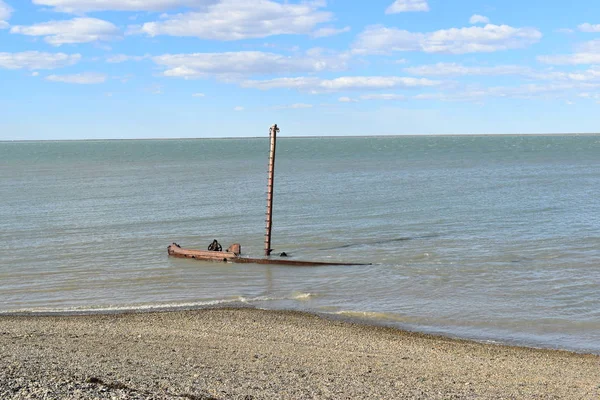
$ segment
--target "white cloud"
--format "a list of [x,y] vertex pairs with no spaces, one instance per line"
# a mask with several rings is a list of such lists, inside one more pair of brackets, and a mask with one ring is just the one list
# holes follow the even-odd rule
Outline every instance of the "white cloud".
[[586,99],[588,99],[596,101],[596,103],[600,104],[600,94],[598,93],[594,93],[584,92],[578,94],[578,97]]
[[458,76],[510,76],[508,75],[520,76],[532,79],[548,81],[576,81],[580,82],[600,80],[600,69],[592,68],[582,71],[573,71],[569,72],[550,70],[539,71],[528,67],[513,65],[504,65],[488,67],[474,66],[466,66],[455,63],[436,63],[438,64],[416,66],[405,68],[404,71],[414,75],[425,76],[445,77]]
[[596,53],[575,53],[568,55],[546,56],[539,56],[537,60],[545,64],[560,65],[572,65],[595,64],[600,64],[600,54]]
[[300,103],[296,103],[291,105],[290,104],[289,108],[294,109],[308,108],[312,108],[314,106],[310,104]]
[[2,0],[0,0],[0,20],[9,20],[13,10],[11,7]]
[[409,88],[428,87],[440,85],[442,82],[421,78],[398,77],[392,76],[349,76],[329,80],[311,77],[281,78],[260,81],[256,80],[247,80],[242,83],[242,87],[259,89],[262,90],[284,88],[308,91],[312,93],[333,92],[348,90],[381,90],[395,88]]
[[472,16],[471,17],[469,21],[472,24],[476,24],[480,23],[487,24],[490,22],[489,18],[481,15],[476,14]]
[[567,28],[561,28],[554,31],[558,33],[569,34],[573,34],[575,31],[573,29]]
[[600,39],[597,39],[589,41],[579,44],[576,48],[577,50],[581,52],[600,53]]
[[26,69],[31,70],[54,69],[76,64],[81,58],[80,54],[49,53],[34,51],[27,51],[29,52],[12,53],[0,52],[0,67],[8,69]]
[[506,25],[498,25],[488,24],[482,27],[476,26],[465,28],[455,28],[425,33],[415,33],[395,28],[388,28],[381,26],[373,26],[369,27],[359,35],[357,40],[354,44],[354,52],[360,54],[385,54],[395,51],[420,51],[428,53],[442,53],[459,54],[483,52],[490,52],[527,47],[539,41],[543,35],[535,28],[516,28]]
[[349,97],[343,96],[345,97],[341,97],[337,100],[340,102],[349,103],[357,102],[358,100]]
[[174,15],[166,15],[162,21],[145,23],[141,26],[130,27],[129,34],[144,33],[150,36],[164,35],[177,36],[187,36],[224,41],[254,38],[261,38],[273,35],[296,34],[310,34],[318,24],[331,21],[333,17],[332,13],[318,10],[325,4],[320,1],[306,2],[298,4],[280,3],[269,0],[222,0],[216,4],[208,6],[206,11],[182,13]]
[[514,87],[499,87],[491,88],[490,92],[497,96],[529,99],[542,96],[545,97],[563,97],[571,94],[568,92],[576,91],[587,88],[594,88],[600,86],[596,84],[576,83],[548,83],[546,84],[527,84]]
[[1,0],[0,1],[0,29],[8,28],[9,24],[7,21],[10,19],[13,9]]
[[205,94],[203,93],[196,93],[192,94],[192,97],[205,97]]
[[386,14],[390,14],[406,12],[425,12],[429,11],[429,6],[426,0],[397,0],[387,8],[385,12]]
[[119,31],[117,27],[111,23],[106,21],[94,18],[76,18],[71,20],[53,21],[27,26],[15,26],[11,29],[11,33],[23,34],[30,36],[44,36],[44,40],[48,43],[55,46],[59,46],[63,44],[82,43],[111,40],[119,36]]
[[547,56],[538,56],[537,60],[543,63],[557,65],[571,65],[600,64],[600,39],[589,41],[578,46],[572,54],[555,55]]
[[470,75],[489,76],[512,75],[524,75],[532,73],[532,69],[527,67],[512,65],[506,65],[487,67],[478,67],[466,66],[456,63],[436,63],[438,64],[424,65],[405,68],[404,71],[411,74],[422,76],[466,76]]
[[459,101],[480,102],[489,98],[516,98],[523,99],[546,98],[557,98],[570,96],[579,91],[599,88],[600,84],[571,82],[564,82],[560,83],[532,84],[527,84],[515,86],[501,86],[486,88],[470,87],[454,92],[425,93],[416,95],[413,98],[418,100]]
[[346,55],[324,55],[316,49],[302,56],[285,56],[273,53],[250,51],[218,53],[169,54],[153,57],[155,63],[167,69],[162,73],[166,76],[190,79],[212,76],[229,77],[281,73],[314,72],[327,71],[337,71],[346,69]]
[[46,80],[53,82],[69,83],[74,84],[98,84],[106,82],[107,77],[105,74],[89,72],[85,73],[74,74],[68,75],[51,75],[46,78]]
[[243,111],[245,108],[241,106],[236,106],[235,108],[234,106],[234,111]]
[[55,11],[70,13],[81,13],[99,11],[163,11],[180,7],[192,7],[196,8],[205,6],[216,2],[218,0],[33,0],[34,4],[53,7]]
[[531,77],[542,80],[559,81],[587,82],[592,81],[600,81],[600,69],[595,68],[591,68],[583,71],[565,72],[556,71],[544,72],[535,72],[531,74]]
[[593,25],[589,23],[583,23],[578,26],[578,28],[581,32],[594,33],[600,33],[600,24]]
[[152,57],[148,54],[147,54],[143,56],[133,56],[121,54],[118,54],[108,57],[106,61],[109,63],[121,63],[129,61],[141,61],[145,59]]
[[310,35],[314,38],[327,37],[336,35],[348,32],[352,29],[348,26],[340,29],[332,28],[322,28],[318,29]]

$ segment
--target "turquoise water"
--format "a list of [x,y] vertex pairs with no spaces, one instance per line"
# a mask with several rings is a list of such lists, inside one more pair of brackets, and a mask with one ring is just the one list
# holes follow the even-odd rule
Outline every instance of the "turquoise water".
[[168,258],[165,247],[174,241],[185,247],[204,248],[216,237],[225,246],[238,241],[246,255],[261,256],[263,243],[268,139],[154,140],[138,141],[0,142],[0,312],[67,312],[154,309],[244,303],[263,308],[307,310],[346,316],[405,328],[481,340],[600,353],[600,136],[586,136],[492,136],[328,138],[280,138],[278,142],[275,188],[273,247],[298,259],[367,262],[371,266],[311,268],[210,263]]

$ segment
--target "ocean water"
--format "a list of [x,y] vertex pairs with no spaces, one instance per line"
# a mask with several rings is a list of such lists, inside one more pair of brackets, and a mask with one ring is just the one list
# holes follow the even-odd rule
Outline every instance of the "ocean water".
[[33,312],[105,312],[199,307],[218,304],[249,304],[259,308],[307,310],[415,330],[487,341],[600,353],[600,136],[435,136],[336,138],[287,138],[283,135],[278,139],[274,210],[273,247],[297,259],[372,263],[367,266],[339,266],[312,268],[216,263],[168,258],[166,248],[172,241],[189,248],[206,248],[215,237],[226,247],[238,241],[246,255],[260,257],[263,251],[268,138],[240,139],[37,142],[0,142],[0,313]]

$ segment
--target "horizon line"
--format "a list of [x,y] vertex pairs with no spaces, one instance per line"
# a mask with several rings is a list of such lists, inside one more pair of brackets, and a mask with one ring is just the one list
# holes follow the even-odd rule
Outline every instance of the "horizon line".
[[[600,135],[600,131],[593,133],[508,133],[486,134],[411,134],[371,135],[327,135],[287,136],[278,136],[278,138],[287,139],[304,139],[327,138],[383,138],[406,137],[461,137],[502,136],[504,137],[511,136],[595,136]],[[143,138],[96,138],[74,139],[0,139],[0,143],[29,142],[82,142],[86,141],[90,142],[95,141],[148,141],[157,140],[161,141],[176,140],[227,140],[250,139],[267,139],[270,137],[266,135],[264,136],[241,136],[237,137],[233,136],[219,137],[203,137]]]

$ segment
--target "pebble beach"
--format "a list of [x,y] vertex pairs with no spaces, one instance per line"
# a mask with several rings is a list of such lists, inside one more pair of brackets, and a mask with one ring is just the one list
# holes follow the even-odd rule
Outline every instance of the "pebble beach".
[[378,326],[369,326],[305,313],[241,308],[166,312],[52,316],[0,316],[0,399],[353,399],[362,398],[403,399],[600,399],[600,357],[596,355],[488,344],[409,332]]

